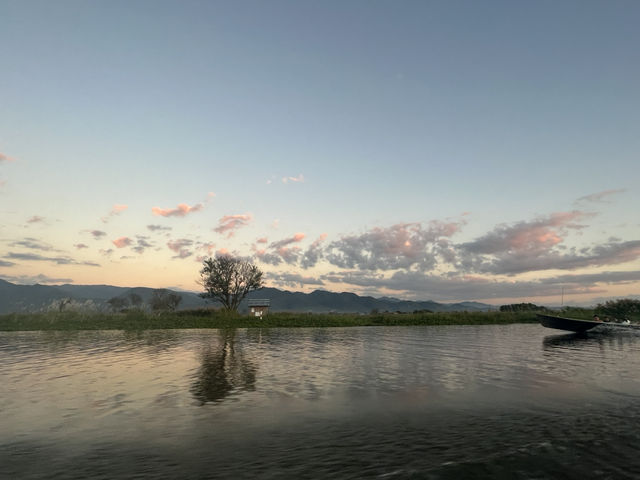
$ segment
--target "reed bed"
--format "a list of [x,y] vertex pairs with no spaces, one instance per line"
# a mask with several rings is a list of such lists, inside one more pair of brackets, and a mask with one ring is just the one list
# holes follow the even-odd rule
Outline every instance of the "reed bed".
[[239,328],[278,328],[323,327],[388,326],[468,325],[505,324],[518,323],[532,323],[537,321],[534,312],[458,312],[436,313],[381,313],[365,315],[355,314],[271,313],[262,318],[230,314],[218,311],[185,311],[157,314],[141,311],[130,311],[123,313],[90,313],[68,312],[20,313],[0,315],[0,331],[93,330],[131,330],[176,329]]

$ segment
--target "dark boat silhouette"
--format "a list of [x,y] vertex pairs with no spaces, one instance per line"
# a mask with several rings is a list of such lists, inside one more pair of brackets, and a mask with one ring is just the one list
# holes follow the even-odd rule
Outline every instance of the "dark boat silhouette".
[[539,322],[544,326],[550,328],[575,332],[580,333],[602,326],[609,326],[630,329],[640,329],[640,325],[620,322],[607,322],[588,320],[576,319],[556,316],[543,314],[537,314]]

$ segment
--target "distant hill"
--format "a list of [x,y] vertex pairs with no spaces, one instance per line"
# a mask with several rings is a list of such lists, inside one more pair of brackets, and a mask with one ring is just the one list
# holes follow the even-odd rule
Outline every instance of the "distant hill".
[[[265,288],[250,293],[240,307],[240,311],[247,311],[247,299],[270,299],[271,311],[290,312],[335,313],[369,313],[373,311],[384,312],[409,312],[427,310],[435,312],[454,311],[485,311],[495,309],[492,305],[475,302],[466,302],[450,304],[444,304],[431,301],[409,301],[386,297],[378,298],[367,296],[359,296],[353,293],[337,293],[319,290],[308,293],[284,291],[274,288]],[[128,288],[105,285],[75,285],[67,284],[55,286],[39,285],[17,285],[0,279],[0,314],[16,312],[34,312],[55,309],[63,299],[70,299],[72,308],[83,308],[103,310],[109,310],[107,301],[114,297],[126,297],[133,293],[141,297],[144,304],[148,304],[154,289],[143,287]],[[196,292],[171,291],[183,297],[178,309],[190,309],[217,305],[212,302],[202,299]]]

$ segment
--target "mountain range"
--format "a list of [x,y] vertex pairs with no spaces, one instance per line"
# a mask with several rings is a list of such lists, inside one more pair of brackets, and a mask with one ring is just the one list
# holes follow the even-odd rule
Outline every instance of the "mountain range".
[[[369,313],[373,311],[386,312],[412,312],[418,310],[428,310],[434,312],[457,311],[486,311],[496,309],[495,306],[477,302],[464,302],[447,304],[430,301],[410,301],[387,297],[379,298],[357,295],[353,293],[339,293],[317,290],[310,293],[294,292],[267,287],[249,293],[240,306],[240,312],[247,312],[247,299],[269,299],[271,311],[281,312],[342,313]],[[52,310],[63,308],[70,309],[107,311],[110,307],[107,301],[115,297],[129,298],[131,294],[137,295],[142,301],[144,305],[148,303],[155,289],[143,287],[119,287],[107,285],[18,285],[0,279],[0,314],[19,312],[34,312]],[[198,293],[170,290],[182,298],[178,309],[191,309],[219,305],[208,300],[202,299]]]

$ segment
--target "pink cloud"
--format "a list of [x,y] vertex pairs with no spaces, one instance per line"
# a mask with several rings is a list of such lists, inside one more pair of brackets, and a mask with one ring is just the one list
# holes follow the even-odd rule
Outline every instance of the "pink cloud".
[[568,229],[581,229],[585,227],[575,222],[593,216],[593,214],[577,211],[559,212],[528,222],[523,221],[515,224],[497,226],[493,231],[474,241],[464,244],[463,248],[473,253],[486,254],[502,254],[506,252],[520,253],[529,252],[544,252],[561,243]]
[[240,214],[236,215],[226,215],[222,217],[219,221],[219,226],[214,229],[215,232],[222,234],[227,234],[227,238],[231,237],[235,234],[235,230],[248,225],[252,218],[251,214]]
[[210,255],[212,254],[215,248],[215,244],[213,243],[204,243],[202,242],[197,244],[197,248],[202,250],[206,250],[209,254]]
[[230,254],[229,250],[225,248],[222,248],[216,251],[217,256],[218,255],[228,255]]
[[289,247],[284,246],[277,249],[277,253],[285,262],[289,264],[293,264],[297,262],[301,252],[301,248],[297,246]]
[[304,183],[305,180],[303,174],[301,174],[297,177],[290,177],[292,176],[282,178],[282,182],[286,184],[287,183],[291,182],[296,183]]
[[275,249],[279,249],[288,245],[302,241],[306,235],[303,233],[297,233],[291,237],[275,242],[270,245],[270,248]]
[[417,268],[424,271],[434,267],[437,262],[438,252],[451,236],[458,232],[463,222],[446,222],[434,221],[429,223],[428,228],[424,228],[421,223],[403,223],[384,228],[376,227],[360,235],[345,236],[338,240],[331,243],[325,252],[325,258],[334,265],[344,268],[357,268],[361,270],[387,270]]
[[127,209],[128,209],[128,206],[123,204],[114,204],[112,208],[109,213],[105,216],[101,218],[102,222],[106,223],[113,217],[120,214]]
[[125,237],[120,237],[115,240],[111,242],[118,248],[123,248],[129,246],[133,243],[133,240],[128,237],[124,236]]
[[5,154],[0,152],[0,163],[5,161],[7,162],[11,162],[15,161],[15,159]]
[[176,209],[165,209],[158,207],[152,207],[152,213],[157,216],[171,217],[174,216],[179,217],[183,217],[190,213],[196,212],[202,210],[204,207],[204,205],[200,203],[192,206],[182,203],[177,205]]
[[311,246],[314,247],[318,247],[321,243],[325,241],[328,235],[326,234],[328,233],[322,233],[312,244]]
[[40,216],[35,215],[28,219],[27,222],[28,223],[32,224],[33,223],[37,223],[44,222],[45,220],[45,218]]
[[268,241],[267,237],[262,237],[258,239],[257,238],[256,243],[264,244],[268,243]]

